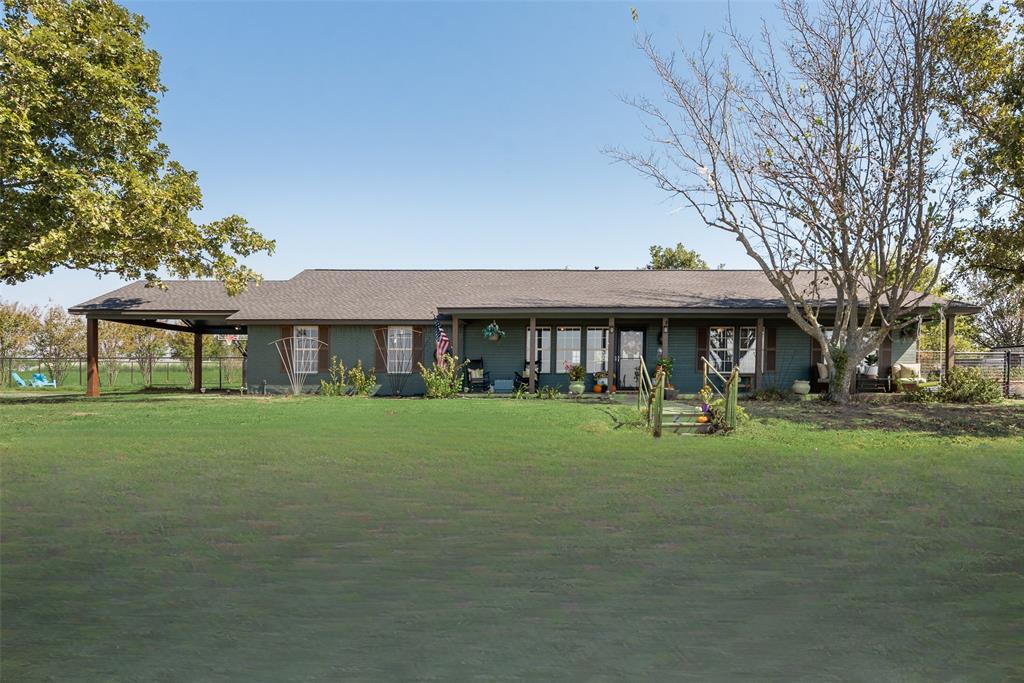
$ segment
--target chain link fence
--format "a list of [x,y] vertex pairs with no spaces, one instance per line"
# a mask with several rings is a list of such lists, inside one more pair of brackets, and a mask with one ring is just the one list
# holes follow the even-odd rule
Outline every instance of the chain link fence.
[[[985,375],[999,382],[1003,387],[1005,396],[1024,396],[1024,351],[992,351],[988,352],[954,352],[954,365],[958,367],[969,367],[978,369]],[[922,374],[926,375],[930,372],[943,372],[945,352],[918,350],[918,361],[921,365]]]
[[[189,388],[193,387],[192,360],[168,358],[154,358],[151,364],[131,358],[100,358],[99,363],[100,389],[121,388]],[[202,378],[204,388],[222,390],[239,389],[244,382],[245,358],[238,356],[204,358],[202,365]],[[48,379],[53,379],[53,363],[41,358],[19,357],[3,360],[0,365],[3,369],[3,377],[0,386],[8,388],[16,387],[15,373],[29,384],[34,374],[42,374]],[[58,388],[85,390],[87,376],[87,362],[83,357],[61,361],[62,371],[58,380]]]

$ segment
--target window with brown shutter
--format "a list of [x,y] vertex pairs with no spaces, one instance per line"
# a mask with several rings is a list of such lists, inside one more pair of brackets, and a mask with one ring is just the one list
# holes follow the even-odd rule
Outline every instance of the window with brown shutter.
[[423,334],[423,326],[413,326],[412,329],[412,357],[411,372],[415,374],[419,372],[419,363],[423,362],[424,347]]
[[702,358],[706,358],[708,354],[709,338],[709,328],[705,327],[701,327],[697,329],[697,341],[695,367],[697,372],[703,372]]
[[376,374],[381,375],[387,374],[387,327],[382,327],[373,329],[375,344],[375,368]]
[[326,325],[320,325],[318,328],[318,340],[320,344],[318,348],[318,372],[328,372],[330,361],[330,327]]
[[281,338],[283,341],[279,350],[280,372],[286,372],[285,359],[291,359],[292,355],[292,347],[293,327],[290,325],[282,325],[280,329]]
[[766,327],[764,330],[765,349],[764,358],[764,372],[776,372],[777,340],[777,329],[772,327]]

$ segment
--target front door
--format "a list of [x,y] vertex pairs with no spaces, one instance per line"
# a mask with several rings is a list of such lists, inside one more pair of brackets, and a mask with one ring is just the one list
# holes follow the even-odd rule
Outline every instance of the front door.
[[638,376],[641,359],[643,355],[645,334],[643,330],[620,329],[618,333],[618,355],[617,386],[621,389],[635,389],[638,385]]

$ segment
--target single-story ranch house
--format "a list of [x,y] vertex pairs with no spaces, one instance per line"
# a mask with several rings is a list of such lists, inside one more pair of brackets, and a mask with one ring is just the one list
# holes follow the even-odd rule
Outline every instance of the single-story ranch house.
[[[662,270],[305,270],[287,281],[267,281],[234,298],[227,295],[222,284],[214,281],[167,281],[163,290],[138,281],[69,309],[88,318],[89,394],[99,394],[96,366],[100,320],[195,332],[197,354],[201,354],[202,334],[248,334],[247,386],[250,392],[284,392],[290,384],[275,341],[285,338],[312,352],[298,365],[308,376],[307,389],[317,389],[333,355],[350,367],[358,361],[376,370],[383,393],[421,394],[425,389],[416,363],[433,364],[436,336],[435,321],[439,319],[457,356],[480,362],[491,381],[505,387],[535,356],[540,372],[529,376],[529,387],[567,387],[566,363],[584,365],[591,387],[596,373],[608,372],[610,384],[632,389],[640,357],[652,368],[661,355],[674,358],[672,382],[683,393],[697,392],[702,384],[701,357],[709,358],[724,374],[737,365],[747,388],[788,387],[797,379],[816,380],[817,345],[788,318],[783,299],[759,270]],[[916,362],[917,330],[914,325],[885,342],[878,352],[881,377],[888,376],[892,364]],[[934,316],[934,303],[944,305],[949,339],[955,315],[976,313],[977,307],[929,296],[919,313]],[[494,325],[502,332],[485,337],[484,329]],[[952,362],[952,343],[945,362]],[[401,383],[386,381],[401,376]]]

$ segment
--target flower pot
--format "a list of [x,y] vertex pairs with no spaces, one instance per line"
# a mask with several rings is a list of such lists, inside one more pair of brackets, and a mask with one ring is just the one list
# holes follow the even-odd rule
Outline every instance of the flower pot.
[[805,395],[809,394],[811,389],[810,382],[807,380],[795,380],[791,388],[792,392],[798,395]]
[[569,382],[569,392],[573,394],[581,395],[585,390],[585,382]]
[[873,378],[877,378],[878,376],[879,369],[877,365],[866,366],[864,373],[866,377]]
[[675,400],[678,396],[678,391],[674,388],[665,387],[664,392],[664,398],[667,400]]
[[495,333],[488,335],[487,339],[491,341],[498,341],[501,337],[499,334]]
[[707,413],[710,411],[710,405],[707,403],[702,403],[700,407],[701,407],[702,412]]

